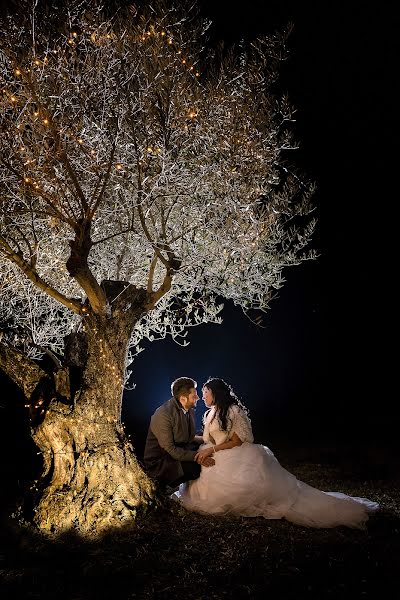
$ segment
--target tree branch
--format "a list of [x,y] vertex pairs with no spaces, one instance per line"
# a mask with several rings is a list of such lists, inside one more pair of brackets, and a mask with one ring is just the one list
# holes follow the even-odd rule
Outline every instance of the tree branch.
[[168,269],[163,281],[160,287],[154,292],[150,296],[150,302],[146,306],[146,310],[150,310],[154,308],[158,301],[166,294],[170,291],[172,285],[172,281],[173,277],[170,269]]
[[153,281],[155,269],[157,262],[158,258],[156,254],[151,263],[147,287],[147,291],[150,295],[153,291]]
[[[90,212],[89,218],[92,219],[95,214],[98,207],[104,194],[107,184],[109,180],[116,147],[116,138],[115,138],[108,163],[106,175],[105,175],[102,187],[94,204]],[[97,191],[97,190],[97,186],[93,195],[94,199]],[[100,183],[101,178],[98,182]]]
[[0,246],[3,247],[5,256],[12,262],[16,264],[28,278],[38,288],[77,314],[81,314],[82,304],[77,300],[68,298],[49,285],[40,277],[36,271],[21,255],[16,253],[2,236],[0,236]]
[[85,292],[92,308],[95,313],[100,315],[104,315],[106,311],[107,299],[104,292],[91,271],[87,261],[90,251],[92,245],[90,233],[91,224],[90,220],[84,219],[76,226],[75,233],[75,238],[69,241],[71,252],[70,256],[66,262],[66,266],[70,275],[73,277]]
[[34,361],[28,358],[20,352],[0,341],[0,367],[8,376],[23,392],[26,398],[30,398],[40,379],[44,377],[48,377],[47,373],[40,368]]

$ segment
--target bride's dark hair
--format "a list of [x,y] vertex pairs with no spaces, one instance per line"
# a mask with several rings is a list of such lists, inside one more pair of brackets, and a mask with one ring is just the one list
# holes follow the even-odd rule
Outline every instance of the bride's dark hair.
[[[248,415],[248,411],[246,408],[240,401],[234,392],[231,386],[229,385],[223,380],[219,378],[210,378],[204,383],[203,387],[210,389],[214,397],[214,406],[219,410],[216,410],[212,420],[217,416],[218,420],[223,431],[228,431],[228,420],[230,421],[228,414],[230,406],[235,405],[239,406]],[[206,417],[209,411],[207,411],[204,418]]]

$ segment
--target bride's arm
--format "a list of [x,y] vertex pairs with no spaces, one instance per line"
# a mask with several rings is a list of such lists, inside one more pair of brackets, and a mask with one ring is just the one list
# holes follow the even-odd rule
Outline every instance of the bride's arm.
[[205,458],[209,457],[218,451],[226,449],[230,449],[237,446],[241,446],[242,442],[238,435],[234,432],[230,440],[216,445],[210,446],[210,447],[200,451],[195,455],[195,459],[198,463],[202,464],[202,462]]
[[237,446],[241,446],[243,442],[237,434],[238,433],[234,432],[230,440],[212,447],[214,452],[216,452],[220,450],[229,449]]

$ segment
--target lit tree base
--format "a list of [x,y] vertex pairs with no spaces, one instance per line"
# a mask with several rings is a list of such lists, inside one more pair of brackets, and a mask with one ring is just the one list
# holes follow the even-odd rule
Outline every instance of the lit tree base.
[[133,449],[120,426],[113,424],[98,424],[98,415],[93,425],[82,428],[82,419],[72,416],[68,417],[57,415],[52,411],[46,415],[45,421],[34,432],[34,439],[41,449],[44,457],[44,473],[37,487],[45,487],[34,512],[34,523],[41,531],[51,534],[59,534],[71,530],[86,537],[94,537],[109,529],[133,524],[139,511],[144,511],[155,502],[155,486],[143,471],[133,453]]

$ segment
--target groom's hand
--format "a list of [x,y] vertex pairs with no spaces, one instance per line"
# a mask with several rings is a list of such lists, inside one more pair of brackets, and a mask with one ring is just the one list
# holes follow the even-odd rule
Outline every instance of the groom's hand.
[[210,467],[215,465],[215,461],[213,458],[209,457],[206,458],[202,460],[204,461],[201,464],[200,462],[201,465],[206,467]]
[[214,452],[213,447],[209,447],[198,451],[195,456],[194,459],[196,461],[200,464],[204,464],[204,461],[213,455]]

